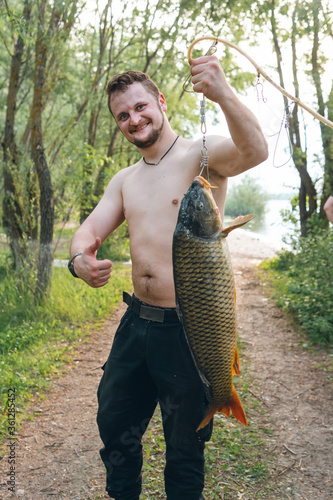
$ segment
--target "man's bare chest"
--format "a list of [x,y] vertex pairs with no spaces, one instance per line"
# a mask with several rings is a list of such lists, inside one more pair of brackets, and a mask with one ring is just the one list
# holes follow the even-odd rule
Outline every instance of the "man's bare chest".
[[190,176],[187,178],[181,178],[155,175],[155,176],[138,179],[134,179],[124,187],[123,192],[124,215],[127,220],[135,219],[139,216],[149,219],[158,217],[175,219],[177,217],[180,205],[185,193],[193,180]]

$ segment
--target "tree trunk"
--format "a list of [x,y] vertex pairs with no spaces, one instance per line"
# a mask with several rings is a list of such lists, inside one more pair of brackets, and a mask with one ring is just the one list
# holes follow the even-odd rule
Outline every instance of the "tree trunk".
[[[323,207],[327,199],[333,192],[333,134],[332,130],[328,127],[323,127],[321,130],[322,134],[322,138],[324,151],[325,160],[324,175],[324,180],[322,196],[321,201],[321,213],[326,223],[327,221],[326,213],[324,212]],[[332,86],[327,104],[327,115],[329,120],[333,121],[333,82]]]
[[47,4],[46,0],[43,0],[40,5],[38,31],[36,43],[36,53],[34,79],[34,90],[33,103],[31,113],[31,122],[32,126],[31,133],[33,159],[35,164],[40,186],[40,212],[41,216],[40,237],[37,279],[35,295],[37,299],[43,298],[47,293],[50,287],[52,270],[52,247],[54,220],[53,189],[50,172],[48,166],[43,144],[42,121],[42,109],[43,87],[45,80],[45,72],[47,57],[47,49],[44,30],[44,17]]
[[[312,4],[313,19],[314,21],[313,25],[314,35],[311,59],[312,71],[312,76],[315,86],[318,105],[318,112],[324,116],[327,108],[328,119],[332,119],[333,111],[333,83],[332,85],[327,105],[325,103],[323,95],[319,61],[318,60],[318,55],[320,46],[319,37],[320,30],[319,9],[322,9],[321,1],[315,0]],[[323,207],[328,197],[333,191],[333,134],[331,129],[321,122],[320,123],[321,135],[324,157],[324,180],[321,200],[320,215],[327,225],[328,227],[328,221],[325,213]]]
[[[306,237],[308,230],[307,223],[310,216],[316,211],[317,205],[316,197],[317,197],[315,186],[307,169],[307,152],[302,150],[301,141],[300,126],[298,118],[298,111],[296,105],[289,121],[289,135],[292,148],[292,155],[295,166],[300,176],[299,200],[300,220],[301,235]],[[292,67],[295,91],[295,95],[298,99],[299,90],[297,70],[296,41],[296,37],[297,29],[295,21],[295,17],[298,6],[296,3],[295,9],[293,13],[292,20],[293,27],[291,36],[292,54]],[[275,0],[272,1],[271,23],[271,27],[277,60],[277,67],[281,86],[284,87],[283,75],[281,63],[282,58],[277,35],[275,12]],[[284,96],[284,102],[286,110],[288,106],[288,100]]]
[[[299,192],[299,202],[300,216],[301,234],[304,238],[308,233],[308,221],[312,214],[316,212],[317,206],[317,194],[315,186],[307,169],[307,152],[301,149],[300,126],[298,118],[297,110],[295,107],[291,123],[290,132],[293,137],[293,148],[296,154],[293,155],[295,165],[299,173],[301,180],[301,184]],[[299,7],[297,1],[292,17],[292,33],[291,37],[292,49],[292,61],[294,82],[295,92],[296,92],[295,96],[299,99],[299,89],[297,69],[296,38],[297,33],[296,18],[296,14]]]
[[[7,100],[7,106],[3,146],[3,154],[4,166],[3,170],[4,182],[3,217],[3,225],[8,236],[10,245],[14,259],[14,265],[15,269],[19,269],[23,266],[26,259],[28,248],[26,238],[24,238],[23,219],[23,214],[15,184],[14,172],[18,169],[18,154],[15,139],[15,122],[17,102],[17,98],[20,82],[20,73],[24,48],[24,41],[22,37],[18,36],[12,57]],[[23,14],[23,18],[28,26],[31,14],[32,4],[32,0],[25,0]]]

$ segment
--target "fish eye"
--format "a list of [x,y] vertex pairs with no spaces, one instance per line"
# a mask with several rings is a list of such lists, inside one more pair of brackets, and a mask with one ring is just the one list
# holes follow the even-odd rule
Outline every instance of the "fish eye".
[[204,206],[202,202],[200,202],[197,206],[198,210],[202,210]]

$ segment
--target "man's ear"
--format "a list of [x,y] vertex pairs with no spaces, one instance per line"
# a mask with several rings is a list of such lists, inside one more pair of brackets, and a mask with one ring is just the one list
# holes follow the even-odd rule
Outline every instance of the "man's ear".
[[167,106],[165,98],[163,94],[161,92],[159,96],[159,101],[162,111],[165,112],[167,111]]

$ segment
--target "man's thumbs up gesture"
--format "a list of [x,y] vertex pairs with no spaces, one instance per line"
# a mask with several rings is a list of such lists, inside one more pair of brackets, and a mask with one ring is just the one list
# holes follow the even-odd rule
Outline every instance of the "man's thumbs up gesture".
[[86,248],[81,255],[75,258],[74,262],[76,275],[83,280],[89,285],[94,288],[98,288],[107,284],[110,278],[111,274],[112,263],[109,259],[99,260],[96,259],[96,253],[101,244],[101,239],[97,236],[95,242]]

